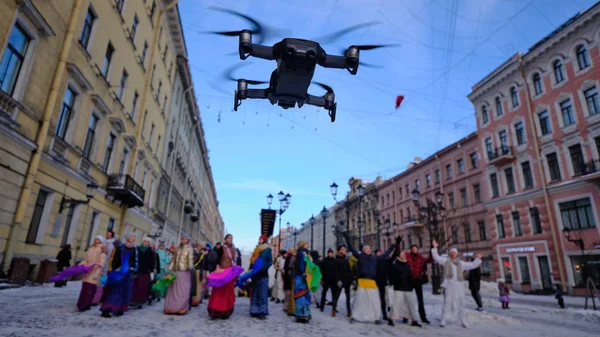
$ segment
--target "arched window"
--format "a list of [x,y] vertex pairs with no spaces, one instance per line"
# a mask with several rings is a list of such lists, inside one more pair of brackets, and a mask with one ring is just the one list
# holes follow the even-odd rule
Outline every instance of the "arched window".
[[517,88],[513,86],[510,91],[512,103],[512,106],[515,107],[519,106],[519,99],[518,95]]
[[497,116],[501,116],[503,113],[502,105],[500,97],[496,97],[495,102],[495,104]]
[[486,106],[484,104],[481,109],[482,120],[483,124],[487,124],[489,122],[489,118]]
[[563,80],[564,82],[564,76],[563,65],[561,61],[562,60],[557,60],[553,63],[553,67],[555,79],[556,82],[554,83],[561,83]]
[[535,73],[533,76],[533,82],[535,95],[538,95],[542,93],[542,88],[541,77],[539,73]]
[[579,45],[576,50],[576,54],[578,62],[579,70],[582,70],[590,66],[588,53],[586,47],[583,45]]

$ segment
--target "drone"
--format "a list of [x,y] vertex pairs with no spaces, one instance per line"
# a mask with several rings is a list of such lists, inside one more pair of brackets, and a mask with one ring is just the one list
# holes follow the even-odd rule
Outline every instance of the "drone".
[[[300,108],[306,104],[321,107],[327,110],[332,123],[335,121],[337,107],[334,90],[328,85],[312,81],[317,65],[325,68],[346,69],[351,75],[356,75],[360,65],[371,67],[378,67],[360,62],[360,52],[385,47],[393,45],[352,45],[343,52],[343,56],[327,54],[318,42],[297,38],[285,38],[272,46],[267,46],[260,43],[273,31],[249,16],[232,10],[215,7],[210,7],[210,9],[227,13],[240,17],[249,22],[252,28],[234,31],[209,32],[213,34],[234,37],[239,36],[239,56],[241,60],[245,60],[251,56],[260,59],[277,61],[277,67],[272,73],[269,81],[258,81],[241,78],[235,79],[233,72],[240,66],[234,66],[224,73],[224,77],[230,80],[237,81],[237,88],[234,92],[234,111],[237,111],[243,100],[250,99],[268,99],[272,106],[276,104],[284,109],[296,107]],[[354,30],[378,23],[373,22],[356,25],[325,36],[324,40],[331,41]],[[327,92],[322,96],[317,96],[307,93],[311,83],[319,86]],[[269,87],[261,89],[250,89],[249,85],[259,85],[269,83]],[[257,43],[253,43],[253,36],[257,37]]]

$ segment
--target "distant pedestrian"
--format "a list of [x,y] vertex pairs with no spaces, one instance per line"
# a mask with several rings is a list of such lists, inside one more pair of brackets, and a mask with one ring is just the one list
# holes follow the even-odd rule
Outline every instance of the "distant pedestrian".
[[[433,262],[431,254],[426,258],[419,254],[419,247],[416,245],[411,245],[410,249],[411,249],[410,253],[406,254],[407,263],[408,263],[411,269],[412,277],[411,283],[417,297],[419,314],[422,323],[430,324],[426,316],[423,294],[423,285],[428,282],[426,264]],[[400,252],[400,246],[395,248]]]
[[555,293],[555,298],[557,299],[559,307],[563,309],[565,308],[565,307],[563,295],[564,295],[563,292],[562,287],[560,284],[556,284],[555,287],[556,292]]
[[[71,246],[70,244],[66,244],[66,245],[62,247],[61,252],[60,250],[56,258],[58,261],[57,265],[57,269],[59,272],[62,271],[67,268],[70,267],[71,259],[72,259]],[[66,279],[59,281],[55,282],[55,287],[63,287],[67,285],[67,280]]]
[[[339,290],[338,288],[339,274],[338,262],[334,255],[334,251],[330,248],[327,253],[327,257],[321,262],[319,266],[321,271],[322,277],[322,290],[320,304],[320,309],[322,313],[325,307],[327,294],[328,291],[331,291],[333,300]],[[336,309],[334,306],[332,309],[332,317],[336,317]]]
[[[468,278],[469,287],[471,294],[477,305],[477,311],[483,311],[482,305],[482,301],[480,293],[481,271],[480,266],[470,271]],[[475,259],[471,258],[470,260],[471,262]]]
[[500,301],[502,305],[502,309],[509,309],[510,298],[509,293],[510,295],[510,291],[508,285],[503,281],[505,280],[500,279],[498,284],[499,294],[499,301]]

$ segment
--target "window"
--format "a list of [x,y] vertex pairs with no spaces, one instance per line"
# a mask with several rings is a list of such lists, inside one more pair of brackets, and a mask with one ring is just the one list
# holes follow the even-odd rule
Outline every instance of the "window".
[[464,231],[465,243],[470,243],[471,241],[471,237],[470,226],[469,224],[465,224],[464,227]]
[[463,188],[461,189],[460,190],[461,206],[464,207],[468,205],[468,201],[466,188]]
[[162,58],[164,63],[166,63],[167,55],[168,57],[168,52],[169,48],[168,45],[166,45],[164,50]]
[[498,234],[498,238],[505,238],[505,231],[503,222],[503,218],[501,214],[496,214],[496,219]]
[[576,176],[585,174],[585,166],[581,145],[577,144],[572,146],[568,148],[570,155],[573,168],[574,175]]
[[534,185],[533,177],[531,168],[529,160],[525,162],[521,163],[525,188],[528,189],[528,188],[532,188]]
[[581,45],[577,47],[576,52],[577,59],[579,68],[579,70],[582,70],[590,66],[589,57],[586,47],[582,45]]
[[28,47],[31,39],[25,32],[21,26],[17,23],[14,27],[10,35],[6,49],[0,65],[0,89],[6,93],[12,95],[23,64]]
[[122,103],[123,94],[126,87],[128,78],[128,74],[126,70],[124,68],[122,74],[120,81],[120,85],[118,91],[118,95],[119,101],[121,101]]
[[427,188],[431,187],[431,178],[430,174],[427,174],[426,177],[426,186]]
[[515,107],[519,106],[519,101],[518,92],[516,87],[512,87],[510,91],[511,96],[512,106]]
[[519,122],[514,125],[514,126],[518,145],[522,145],[526,143],[525,137],[525,133],[524,126],[523,122]]
[[94,242],[92,241],[95,230],[95,224],[99,214],[99,212],[93,211],[91,218],[91,221],[89,225],[89,230],[87,238],[88,246],[87,245],[88,249]]
[[441,179],[440,169],[439,171],[439,169],[435,171],[436,179],[436,183],[439,183]]
[[537,95],[541,94],[543,90],[542,87],[542,82],[541,77],[539,73],[535,73],[533,76],[533,82],[535,95]]
[[156,2],[153,0],[152,3],[149,15],[151,19],[152,22],[153,20],[156,9]]
[[522,256],[518,257],[521,275],[521,282],[526,284],[531,282],[531,279],[529,271],[528,260],[526,256]]
[[514,177],[512,168],[507,168],[505,170],[504,169],[507,186],[507,193],[514,193],[515,191]]
[[532,233],[534,234],[538,234],[542,233],[542,226],[539,211],[537,207],[533,207],[529,209],[530,217],[531,217]]
[[129,37],[132,42],[135,42],[136,32],[137,34],[137,29],[139,24],[139,20],[137,14],[135,14],[134,17],[132,24],[132,26],[130,32]]
[[[125,166],[127,161],[129,150],[126,148],[123,149],[123,154],[122,154],[120,163],[119,164],[119,172],[118,170],[119,175],[123,174],[125,171]],[[137,167],[136,168],[137,170]]]
[[521,236],[523,235],[522,228],[520,220],[520,215],[518,211],[514,211],[512,213],[511,212],[513,224],[514,236]]
[[452,209],[456,208],[455,207],[454,199],[454,195],[453,192],[449,192],[448,195],[448,199],[449,207]]
[[155,129],[155,124],[153,123],[152,122],[151,126],[148,142],[151,143],[153,138],[153,134]]
[[166,94],[164,97],[162,110],[162,114],[164,115],[166,110],[167,101],[168,97]]
[[458,242],[458,229],[453,229],[452,234],[452,240],[454,244],[457,244]]
[[108,79],[108,75],[113,55],[115,51],[115,50],[111,42],[109,42],[107,48],[103,62],[102,66],[101,71],[102,76],[106,79]]
[[139,98],[139,93],[138,95],[137,89],[134,93],[133,99],[132,106],[130,113],[131,118],[134,119],[136,107],[137,107],[137,103]]
[[406,194],[406,196],[408,199],[411,195],[410,187],[409,184],[406,184],[405,188]]
[[463,159],[459,159],[457,162],[459,174],[463,174],[465,171],[464,163]]
[[146,110],[144,113],[144,115],[142,125],[142,131],[144,134],[145,130],[145,127],[147,120],[148,111]]
[[584,198],[582,199],[560,203],[559,206],[563,223],[563,227],[573,230],[592,228],[596,227],[592,208],[590,198]]
[[546,135],[552,132],[552,128],[548,112],[547,110],[538,114],[540,126],[541,131],[542,135]]
[[122,14],[125,0],[116,0],[115,7],[120,14]]
[[548,164],[551,181],[556,181],[561,180],[560,168],[558,160],[557,155],[556,153],[551,153],[547,155],[546,156],[547,164]]
[[501,116],[503,115],[503,111],[502,104],[500,97],[496,97],[495,102],[497,116]]
[[487,124],[489,122],[489,118],[486,106],[482,106],[481,111],[482,118],[482,122],[483,124]]
[[152,91],[154,88],[154,79],[156,67],[156,63],[155,65],[154,63],[151,75],[151,79],[150,84]]
[[485,222],[483,221],[479,221],[478,224],[480,240],[482,241],[486,241],[487,240],[487,236]]
[[62,106],[57,125],[56,136],[64,140],[66,135],[67,130],[72,116],[75,100],[77,95],[68,85],[63,100]]
[[474,169],[478,168],[478,156],[476,152],[470,154],[471,166],[472,169]]
[[88,48],[91,35],[92,29],[97,18],[96,14],[94,12],[92,7],[90,6],[87,11],[82,30],[79,41],[82,46],[86,49]]
[[160,134],[157,139],[157,141],[156,148],[155,148],[157,153],[158,153],[160,149],[160,144],[161,138]]
[[398,192],[399,200],[403,199],[402,198],[402,193],[403,195],[402,190],[402,188],[399,188]]
[[387,202],[386,204],[389,205],[390,203],[390,194],[388,194],[390,193],[386,194],[386,198]]
[[486,150],[488,155],[488,160],[491,160],[493,157],[494,156],[493,145],[491,137],[488,137],[485,141]]
[[563,65],[561,61],[562,60],[556,60],[553,64],[553,68],[555,80],[555,83],[560,83],[564,81],[564,76]]
[[114,142],[116,137],[112,132],[109,136],[105,155],[102,168],[105,173],[108,171],[108,167],[110,162],[111,156],[114,149]]
[[418,244],[421,249],[423,246],[423,238],[420,236],[418,236]]
[[600,255],[596,254],[592,255],[593,254],[586,253],[585,255],[571,256],[570,257],[574,279],[574,282],[577,287],[586,288],[586,280],[583,275],[584,267],[585,263],[596,262],[596,263],[600,262]]
[[492,173],[491,175],[490,173],[490,180],[492,191],[492,197],[494,198],[499,196],[499,189],[498,185],[497,174],[496,173]]
[[561,102],[560,101],[560,106],[564,123],[564,126],[568,126],[573,124],[576,123],[576,122],[570,98],[565,100]]
[[416,179],[415,182],[415,189],[418,191],[420,191],[420,183],[419,179]]
[[49,193],[41,189],[40,189],[35,203],[33,212],[27,234],[26,239],[26,243],[35,243],[38,235],[39,228],[47,198]]
[[92,114],[89,123],[87,133],[83,150],[83,156],[87,159],[89,159],[91,152],[92,147],[94,140],[95,134],[95,130],[98,120],[99,119],[95,116],[97,115]]
[[108,223],[107,227],[107,231],[114,231],[114,229],[115,219],[111,217],[111,219],[110,217]]
[[452,168],[451,164],[448,164],[446,167],[447,179],[451,179],[452,177]]
[[476,203],[480,203],[482,202],[481,197],[480,185],[478,184],[474,184],[473,187],[473,191]]
[[148,43],[147,41],[144,41],[143,52],[142,50],[141,60],[143,68],[145,69],[146,60],[148,48],[149,48]]
[[144,170],[143,173],[142,182],[142,186],[145,190],[146,187],[147,175],[147,170]]
[[503,153],[507,151],[508,147],[508,139],[507,132],[506,130],[502,130],[499,132],[499,136],[501,148]]
[[162,87],[162,82],[160,79],[159,81],[157,93],[157,96],[156,97],[158,101],[161,93]]
[[169,66],[168,72],[168,76],[170,80],[172,76],[173,63],[172,61]]
[[66,245],[68,243],[69,235],[72,225],[75,206],[71,205],[68,209],[67,218],[66,216],[65,225],[61,242],[61,247]]
[[596,86],[593,87],[584,91],[584,95],[585,97],[589,115],[594,115],[600,113],[600,100]]

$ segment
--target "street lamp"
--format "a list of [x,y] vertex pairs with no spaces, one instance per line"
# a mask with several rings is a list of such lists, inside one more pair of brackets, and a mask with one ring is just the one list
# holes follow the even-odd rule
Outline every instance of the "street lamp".
[[271,203],[272,205],[273,198],[272,194],[270,194],[266,197],[267,199],[267,203],[269,207],[270,210],[271,207]]
[[359,200],[359,211],[357,224],[359,231],[359,246],[362,251],[363,246],[363,242],[362,229],[364,223],[362,217],[362,201],[364,194],[364,188],[362,184],[360,184],[357,188],[357,192]]
[[583,238],[581,236],[577,239],[571,238],[571,229],[566,227],[565,227],[562,232],[563,232],[567,241],[575,244],[579,247],[582,253],[582,258],[584,257],[585,253],[585,246]]
[[[424,222],[430,236],[430,247],[432,247],[432,242],[434,239],[439,242],[441,231],[439,227],[438,221],[445,218],[446,214],[443,205],[444,194],[438,190],[435,194],[435,201],[427,197],[425,201],[425,205],[421,205],[420,198],[420,194],[419,190],[415,189],[411,192],[413,201],[419,212],[420,220]],[[439,265],[434,262],[432,266],[432,290],[433,294],[439,294],[441,279]],[[442,241],[442,246],[446,243]]]
[[380,249],[381,249],[381,240],[380,235],[381,227],[380,214],[379,210],[375,209],[374,214],[376,219],[377,227],[377,248]]
[[86,185],[87,190],[86,193],[86,200],[79,200],[67,198],[63,195],[60,205],[59,209],[59,213],[62,213],[65,208],[67,208],[80,204],[89,204],[90,200],[94,197],[95,193],[98,188],[98,185],[92,182]]
[[323,259],[326,255],[326,219],[329,214],[329,212],[325,206],[324,206],[322,210],[321,211],[321,215],[323,219],[323,246],[322,250],[323,254],[322,253]]
[[389,238],[392,233],[391,234],[392,225],[390,221],[389,216],[386,220],[385,225],[386,223],[386,234],[385,232],[387,242],[391,245],[390,239]]
[[[299,230],[295,229],[293,234],[294,238],[294,248],[295,248],[297,244],[297,239],[298,231]],[[302,225],[303,227],[303,224]]]
[[313,248],[313,238],[314,240],[313,231],[314,225],[316,221],[313,214],[311,217],[309,221],[311,228],[310,226],[311,231],[310,246],[311,251]]
[[[346,228],[345,232],[349,234],[350,228],[350,207],[349,209],[350,204],[348,199],[349,199],[348,195],[343,203],[346,215],[345,219],[346,223]],[[336,199],[336,198],[338,191],[338,186],[334,181],[330,186],[330,190],[334,200],[337,203],[343,204]],[[338,234],[343,231],[339,230]],[[338,239],[338,244],[339,242],[339,236]]]
[[335,201],[337,193],[338,189],[338,186],[334,181],[330,186],[331,193]]

